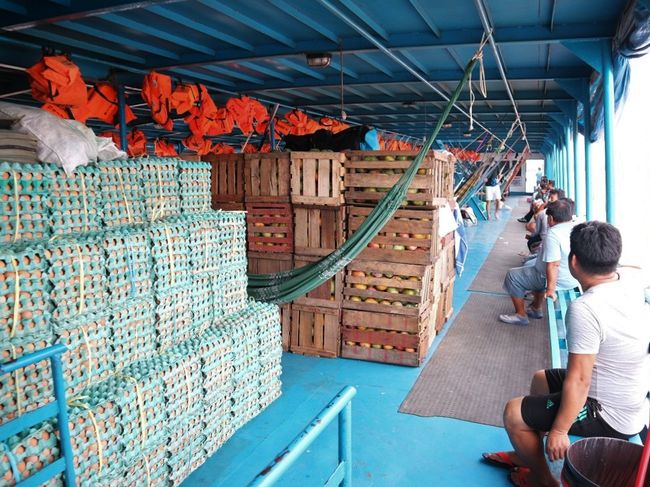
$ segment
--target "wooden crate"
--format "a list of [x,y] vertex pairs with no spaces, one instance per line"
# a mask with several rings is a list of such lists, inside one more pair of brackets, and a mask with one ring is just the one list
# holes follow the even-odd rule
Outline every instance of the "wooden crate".
[[325,357],[338,357],[340,350],[340,310],[315,306],[309,306],[292,303],[290,342],[290,352]]
[[344,172],[343,163],[345,159],[344,153],[336,152],[291,152],[291,201],[295,204],[330,206],[340,206],[345,203],[343,178]]
[[455,242],[453,238],[450,241],[448,240],[445,246],[441,249],[440,256],[441,261],[440,280],[442,284],[446,284],[455,277],[456,273],[455,264]]
[[289,351],[290,345],[290,339],[291,317],[291,302],[280,306],[281,323],[282,343],[282,348],[284,352]]
[[244,202],[244,154],[209,154],[204,156],[203,160],[211,164],[212,205],[214,209],[219,209],[219,204],[224,203],[229,204],[238,203],[240,204]]
[[344,310],[342,318],[341,356],[349,358],[412,366],[419,366],[425,359],[430,343],[430,314],[425,314],[418,317],[412,317],[370,312]]
[[345,207],[333,208],[294,207],[295,243],[295,253],[303,255],[311,255],[324,256],[329,254],[342,245],[345,240]]
[[[393,217],[357,258],[365,260],[371,260],[400,263],[428,265],[434,262],[439,252],[438,225],[438,210],[398,210]],[[352,235],[365,220],[373,208],[363,207],[348,207],[348,236]]]
[[401,264],[397,267],[394,263],[356,260],[346,266],[346,273],[343,302],[343,308],[347,309],[412,316],[421,316],[429,311],[431,292],[430,287],[432,279],[433,266],[429,266],[409,264]]
[[436,326],[435,325],[436,332],[439,332],[453,313],[453,294],[455,278],[449,281],[446,285],[443,285],[441,294],[439,298],[439,302],[437,311]]
[[245,202],[265,202],[270,203],[281,202],[288,203],[290,200],[290,153],[274,152],[269,153],[262,153],[246,154],[244,162],[245,194]]
[[[347,203],[353,205],[366,205],[375,206],[388,190],[395,185],[416,156],[417,152],[363,151],[353,151],[346,153],[345,172],[344,178]],[[446,204],[448,198],[453,198],[454,156],[436,151],[431,151],[424,159],[417,174],[414,178],[403,204],[405,208],[414,209],[435,208]]]
[[[342,302],[344,275],[344,271],[340,271],[327,281],[305,295],[294,300],[295,304],[329,308],[340,309]],[[300,255],[296,254],[294,258],[295,268],[300,268],[310,263],[318,261],[321,257],[308,255]]]
[[257,252],[248,251],[247,255],[248,259],[248,272],[252,274],[274,274],[279,272],[291,270],[294,264],[293,258],[293,254],[287,253],[277,253]]
[[232,211],[245,211],[246,209],[244,203],[222,203],[218,202],[213,204],[213,210]]
[[256,252],[289,253],[293,252],[293,242],[294,238],[293,229],[293,215],[291,209],[291,205],[287,203],[246,203],[248,244],[249,251]]

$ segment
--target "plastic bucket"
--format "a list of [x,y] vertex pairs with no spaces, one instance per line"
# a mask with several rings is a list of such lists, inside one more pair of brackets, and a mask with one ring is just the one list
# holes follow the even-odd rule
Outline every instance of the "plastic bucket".
[[[582,439],[571,445],[567,452],[561,478],[563,487],[633,487],[640,462],[643,446],[623,440],[600,437]],[[650,479],[646,478],[644,487],[650,487]]]

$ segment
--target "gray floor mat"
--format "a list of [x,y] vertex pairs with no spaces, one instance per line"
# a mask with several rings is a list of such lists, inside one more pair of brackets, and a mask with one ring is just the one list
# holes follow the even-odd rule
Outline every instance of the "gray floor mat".
[[507,400],[527,393],[533,373],[537,370],[549,367],[549,345],[548,328],[545,319],[531,320],[531,324],[525,327],[503,324],[498,321],[498,314],[513,312],[509,297],[472,294],[456,318],[451,328],[422,372],[400,408],[400,412],[423,416],[442,416],[502,427],[502,411]]

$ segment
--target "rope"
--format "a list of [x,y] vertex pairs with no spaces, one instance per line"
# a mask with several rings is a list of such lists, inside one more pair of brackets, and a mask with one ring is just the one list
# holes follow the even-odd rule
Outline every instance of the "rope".
[[89,340],[85,326],[81,325],[79,328],[81,329],[85,343],[87,351],[87,364],[88,374],[87,387],[91,386],[92,372],[92,353],[90,345]]
[[118,176],[119,182],[123,197],[126,208],[127,214],[128,219],[129,223],[133,223],[133,219],[131,213],[129,203],[127,198],[123,180],[122,175],[121,168],[117,167],[116,168],[116,172]]
[[185,411],[189,414],[191,407],[191,391],[189,371],[187,369],[185,365],[182,361],[179,361],[179,363],[183,369],[184,372],[187,391],[187,411]]
[[83,258],[80,247],[77,243],[75,246],[77,251],[80,269],[79,271],[80,275],[80,285],[79,308],[79,314],[82,314],[85,308],[84,300],[85,296],[85,276]]
[[129,276],[130,286],[130,291],[131,297],[135,297],[137,293],[135,282],[135,273],[134,269],[132,256],[131,243],[127,235],[125,238],[125,244],[127,252],[126,253],[126,257]]
[[20,310],[20,278],[18,270],[18,261],[14,258],[12,262],[15,278],[14,301],[13,317],[13,321],[12,326],[10,332],[10,338],[14,337],[19,322]]
[[13,242],[15,242],[18,240],[20,223],[20,205],[18,185],[18,181],[16,172],[12,170],[12,174],[14,182],[14,195],[15,217],[16,222],[15,224]]
[[160,218],[164,217],[164,204],[163,185],[161,171],[159,165],[156,165],[157,174],[158,178],[159,191],[158,202],[158,210],[154,210],[152,213],[152,221],[156,219],[157,211]]
[[151,471],[149,461],[147,456],[145,455],[141,455],[145,465],[145,467],[147,478],[147,487],[151,487]]
[[[484,32],[478,49],[472,59],[478,61],[479,67],[479,90],[484,99],[487,97],[487,87],[485,77],[483,58],[483,49],[489,39],[486,33]],[[473,129],[473,123],[474,119],[473,114],[473,107],[475,100],[472,83],[472,74],[470,71],[468,83],[470,103],[469,108],[469,116],[470,122],[469,129],[470,133]]]
[[144,403],[140,386],[135,378],[131,376],[122,374],[121,376],[126,380],[132,383],[135,387],[138,407],[139,411],[139,415],[141,432],[141,445],[144,450],[146,444],[147,438],[147,424],[146,417],[144,409]]
[[[16,397],[16,401],[18,416],[22,416],[23,412],[21,393],[20,380],[19,372],[17,369],[14,373],[15,383],[14,385]],[[17,358],[15,347],[13,344],[11,344],[12,360],[16,360]]]
[[83,396],[78,396],[69,400],[68,405],[73,406],[79,407],[83,409],[88,412],[89,417],[92,422],[97,444],[98,457],[99,463],[99,475],[102,472],[104,463],[103,456],[103,448],[99,428],[94,414],[90,407],[85,403],[81,400],[87,397]]
[[80,172],[82,190],[84,217],[84,231],[89,231],[89,222],[88,215],[87,200],[85,180],[84,173]]
[[175,264],[173,252],[173,248],[170,235],[169,228],[164,224],[164,229],[165,231],[168,248],[170,268],[171,278],[171,284],[174,285],[176,280],[175,277]]
[[17,465],[18,461],[16,457],[9,447],[4,442],[0,442],[0,449],[6,452],[10,465],[13,475],[15,483],[16,484],[20,483],[22,479],[20,472]]

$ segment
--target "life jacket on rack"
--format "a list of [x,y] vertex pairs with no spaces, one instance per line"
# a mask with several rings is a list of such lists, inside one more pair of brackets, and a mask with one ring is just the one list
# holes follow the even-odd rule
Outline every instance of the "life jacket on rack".
[[234,147],[224,143],[217,143],[219,144],[215,144],[212,148],[211,153],[216,154],[230,154],[235,153],[235,151]]
[[335,134],[344,130],[350,128],[350,125],[344,123],[338,120],[333,119],[328,117],[324,117],[319,120],[321,126],[329,130]]
[[210,140],[196,134],[192,134],[182,140],[182,143],[187,149],[197,153],[199,155],[204,155],[210,153],[212,148],[212,143]]
[[201,92],[199,85],[195,84],[178,84],[172,93],[171,98],[171,107],[180,115],[187,113],[199,103]]
[[257,153],[266,153],[271,152],[271,147],[268,143],[263,145],[261,149],[257,150],[257,145],[255,145],[248,143],[242,152],[246,154]]
[[[98,119],[103,121],[108,124],[115,125],[119,123],[118,116],[119,107],[117,90],[110,82],[97,82],[88,92],[88,98],[87,102],[84,106],[71,109],[75,119],[83,123],[90,119]],[[129,106],[125,104],[126,120],[127,124],[136,119],[136,117]]]
[[46,103],[70,107],[77,107],[85,105],[87,100],[86,84],[82,78],[79,68],[64,55],[43,56],[40,61],[26,70],[28,75],[33,98]]
[[146,148],[146,139],[145,135],[140,129],[134,128],[128,133],[127,138],[127,153],[130,157],[134,157],[144,155],[147,153]]
[[232,121],[229,120],[227,114],[222,110],[220,111],[210,96],[208,90],[203,84],[199,85],[199,96],[198,103],[190,109],[189,113],[184,119],[193,135],[200,137],[207,135],[219,135],[225,133],[229,133],[232,129]]
[[174,144],[171,143],[165,139],[156,139],[154,143],[154,155],[161,157],[174,157],[178,156],[178,154]]
[[172,85],[172,80],[170,76],[165,75],[150,71],[144,78],[142,88],[142,97],[151,110],[152,119],[159,125],[166,130],[171,131],[173,128],[173,121],[170,117],[171,107]]
[[269,115],[267,109],[259,101],[243,95],[241,98],[232,98],[227,101],[226,108],[242,132],[247,135],[254,131],[260,134],[264,133],[269,119]]
[[299,110],[295,109],[285,115],[285,118],[291,126],[290,134],[295,135],[304,135],[311,134],[322,128],[318,122],[308,117],[306,113]]
[[46,111],[63,119],[69,119],[73,118],[72,114],[69,108],[64,107],[50,103],[43,104],[40,108]]

